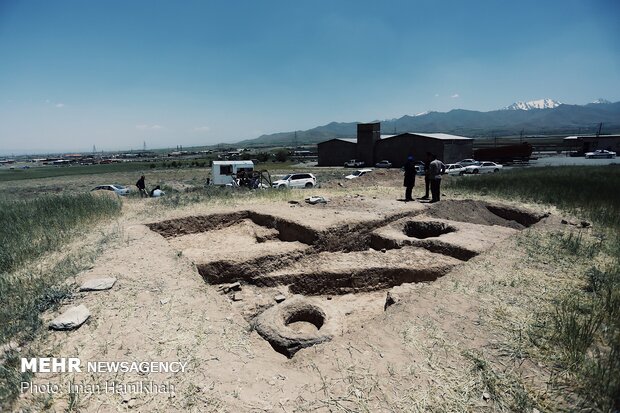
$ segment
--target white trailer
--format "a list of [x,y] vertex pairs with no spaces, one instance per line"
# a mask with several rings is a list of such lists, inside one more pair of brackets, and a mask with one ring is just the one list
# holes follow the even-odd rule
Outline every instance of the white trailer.
[[247,161],[213,161],[212,166],[210,183],[213,185],[218,185],[223,186],[228,185],[232,185],[236,177],[238,172],[252,172],[254,169],[254,163],[248,159]]

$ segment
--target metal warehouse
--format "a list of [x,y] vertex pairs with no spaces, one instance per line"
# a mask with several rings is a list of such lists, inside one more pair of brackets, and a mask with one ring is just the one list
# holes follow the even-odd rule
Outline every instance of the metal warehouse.
[[601,149],[608,150],[620,153],[620,135],[595,135],[593,136],[572,136],[564,138],[564,142],[568,145],[570,149],[580,154]]
[[356,153],[357,139],[342,139],[338,138],[322,142],[318,144],[318,166],[342,166],[347,161],[356,157]]
[[473,139],[465,137],[440,133],[403,133],[395,135],[380,135],[380,123],[357,124],[357,139],[333,139],[318,144],[319,166],[342,166],[347,160],[355,159],[364,161],[366,165],[370,166],[381,160],[389,160],[395,168],[403,166],[410,154],[417,160],[425,160],[426,152],[430,152],[434,154],[445,163],[453,163],[463,159],[472,157],[473,149]]

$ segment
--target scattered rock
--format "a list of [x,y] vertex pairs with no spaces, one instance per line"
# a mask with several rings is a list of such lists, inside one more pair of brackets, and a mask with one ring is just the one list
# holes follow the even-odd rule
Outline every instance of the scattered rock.
[[289,204],[293,204],[294,205],[299,204],[299,202],[294,200],[289,200],[288,202]]
[[128,403],[132,398],[131,393],[123,393],[122,400],[123,403]]
[[387,252],[386,248],[382,248],[381,251],[382,253],[386,253]]
[[75,329],[81,326],[91,315],[89,310],[83,305],[80,305],[76,307],[71,307],[59,316],[50,322],[49,327],[55,330],[70,330]]
[[401,300],[401,298],[399,294],[394,292],[395,291],[388,291],[387,294],[385,303],[384,308],[384,312],[389,307],[395,304]]
[[329,200],[323,197],[319,196],[313,196],[308,198],[307,199],[306,197],[305,202],[313,205],[321,203],[322,204],[326,204]]
[[561,220],[561,224],[565,224],[565,225],[569,223],[567,220],[563,219]]
[[130,399],[128,403],[128,407],[131,408],[135,407],[136,403],[137,405],[137,400],[135,399]]
[[169,298],[165,298],[160,300],[160,304],[163,305],[167,304],[170,300]]
[[238,301],[242,301],[243,299],[242,294],[238,292],[236,293],[234,293],[231,298],[233,299],[231,300],[236,302]]
[[277,303],[279,303],[285,300],[287,298],[283,295],[282,294],[275,296],[274,299]]
[[581,221],[580,223],[582,228],[586,228],[591,226],[591,223],[590,223],[586,221]]
[[231,291],[241,291],[241,284],[238,282],[234,282],[236,283],[229,284],[228,286],[224,286],[223,289],[224,293],[227,293]]
[[117,279],[113,277],[107,278],[100,278],[88,280],[83,283],[78,291],[98,291],[111,289],[117,280]]
[[482,397],[485,401],[490,399],[491,397],[491,395],[487,392],[483,392]]

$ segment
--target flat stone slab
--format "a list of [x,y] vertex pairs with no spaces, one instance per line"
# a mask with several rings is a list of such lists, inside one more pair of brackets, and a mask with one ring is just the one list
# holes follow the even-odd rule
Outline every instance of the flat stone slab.
[[111,289],[117,280],[117,279],[113,277],[107,278],[99,278],[85,281],[81,286],[79,290],[82,291],[98,291]]
[[75,329],[81,326],[91,315],[89,310],[83,304],[75,307],[71,307],[64,312],[49,323],[49,328],[56,330],[70,330]]

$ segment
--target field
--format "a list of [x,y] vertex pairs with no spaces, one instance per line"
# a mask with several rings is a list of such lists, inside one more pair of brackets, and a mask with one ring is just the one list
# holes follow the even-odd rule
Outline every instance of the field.
[[[404,202],[401,171],[380,169],[351,182],[342,168],[298,168],[316,174],[322,187],[309,190],[235,190],[203,187],[209,169],[198,166],[117,169],[115,164],[93,173],[37,172],[26,179],[10,179],[0,173],[1,271],[0,290],[5,304],[0,313],[0,399],[3,409],[31,411],[325,411],[498,412],[571,411],[605,412],[620,408],[620,193],[620,167],[525,168],[486,176],[445,177],[441,203]],[[20,357],[78,357],[84,361],[183,361],[188,368],[180,373],[153,372],[33,374],[19,372]],[[94,186],[107,183],[132,185],[145,172],[148,187],[159,184],[167,193],[162,199],[141,199],[134,194],[124,198],[88,192]],[[46,329],[47,323],[69,307],[81,304],[89,308],[91,317],[77,329],[63,332]],[[78,291],[83,282],[104,277],[117,278],[112,289],[93,292]],[[160,391],[103,391],[109,383],[155,385]],[[311,205],[303,200],[312,195],[323,196],[328,202]],[[34,391],[49,383],[58,384],[59,392]],[[291,165],[274,166],[272,174],[286,173]],[[424,184],[418,180],[414,193],[421,196]],[[29,390],[19,391],[23,381],[33,383]]]

